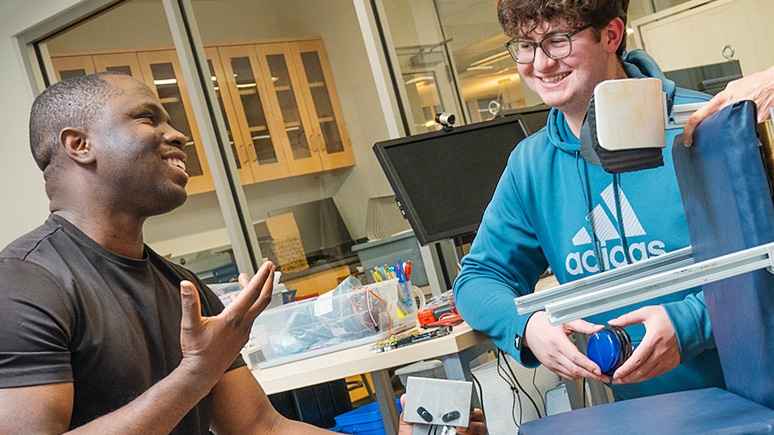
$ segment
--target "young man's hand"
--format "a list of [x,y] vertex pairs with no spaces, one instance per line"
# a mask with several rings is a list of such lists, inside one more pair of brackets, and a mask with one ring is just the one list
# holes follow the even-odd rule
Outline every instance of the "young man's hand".
[[555,326],[550,325],[547,314],[541,310],[531,316],[527,324],[523,345],[529,348],[537,359],[551,371],[564,378],[571,380],[586,378],[608,383],[609,378],[601,373],[601,369],[592,361],[579,351],[575,344],[571,342],[568,337],[573,331],[589,335],[604,329],[602,325],[596,325],[582,320],[578,320]]
[[663,306],[646,306],[609,321],[609,324],[622,327],[640,323],[644,324],[646,333],[642,341],[633,352],[629,359],[620,367],[616,370],[613,376],[613,384],[626,384],[640,382],[660,375],[680,365],[681,357],[678,343],[673,326]]

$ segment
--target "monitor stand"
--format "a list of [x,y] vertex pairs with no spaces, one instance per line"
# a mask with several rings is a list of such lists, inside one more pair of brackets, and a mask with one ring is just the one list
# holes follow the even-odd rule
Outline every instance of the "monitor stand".
[[420,250],[432,296],[436,296],[446,291],[451,289],[454,281],[459,272],[459,258],[456,245],[452,239],[447,239],[436,242],[423,246],[420,245]]

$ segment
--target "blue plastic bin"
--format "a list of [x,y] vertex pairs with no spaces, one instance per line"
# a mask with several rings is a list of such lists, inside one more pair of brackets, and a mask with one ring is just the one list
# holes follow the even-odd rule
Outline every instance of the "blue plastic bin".
[[[377,403],[373,402],[348,412],[335,417],[336,427],[330,429],[330,430],[341,433],[363,435],[385,435],[386,433],[380,411]],[[396,404],[400,413],[401,411],[400,400],[396,398]]]

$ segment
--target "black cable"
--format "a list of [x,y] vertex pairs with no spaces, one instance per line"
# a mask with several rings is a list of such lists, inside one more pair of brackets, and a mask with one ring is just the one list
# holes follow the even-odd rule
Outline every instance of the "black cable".
[[546,405],[545,400],[542,393],[536,384],[537,367],[536,369],[533,369],[532,384],[541,400],[543,407],[544,411],[546,409]]
[[[576,156],[576,169],[581,180],[585,182],[585,188],[583,192],[587,207],[589,223],[591,228],[591,232],[590,236],[594,245],[594,249],[598,265],[599,271],[603,273],[606,269],[602,256],[599,241],[596,232],[595,221],[593,211],[593,202],[591,194],[591,189],[588,172],[588,165],[585,159],[579,158],[579,152]],[[578,165],[582,163],[585,176],[581,173],[581,169]]]
[[613,174],[614,201],[616,209],[616,218],[618,222],[621,243],[624,254],[625,260],[628,264],[633,264],[629,251],[628,241],[626,236],[623,218],[623,213],[621,209],[621,203],[620,196],[622,193],[620,186],[619,174]]
[[[511,416],[515,425],[518,428],[523,419],[523,408],[519,391],[513,384],[507,373],[504,372],[500,359],[501,357],[501,352],[498,348],[497,353],[497,372],[499,376],[503,379],[510,388],[511,392],[513,396]],[[517,399],[519,406],[519,422],[516,421],[515,412]]]
[[583,377],[582,386],[583,406],[583,408],[586,408],[587,406],[586,387],[587,385],[587,379]]
[[522,387],[517,378],[506,358],[503,358],[506,364],[506,366],[510,372],[516,384],[525,394],[532,404],[538,414],[538,418],[543,418],[539,408],[534,400],[530,394]]
[[478,390],[478,395],[480,404],[480,408],[481,410],[485,417],[487,415],[486,414],[484,406],[484,402],[482,385],[481,384],[474,374],[471,373],[471,376]]

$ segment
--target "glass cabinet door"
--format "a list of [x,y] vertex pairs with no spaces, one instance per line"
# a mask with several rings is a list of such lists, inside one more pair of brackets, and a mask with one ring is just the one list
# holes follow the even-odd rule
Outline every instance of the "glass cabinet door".
[[86,55],[82,56],[52,57],[51,59],[56,75],[57,81],[65,80],[74,77],[84,76],[96,72],[92,56]]
[[320,149],[320,155],[324,169],[329,169],[354,165],[355,161],[343,122],[343,116],[337,98],[331,96],[336,94],[330,70],[321,40],[297,42],[293,47],[300,62],[296,62],[298,73],[305,82],[305,94],[307,109],[314,124],[314,133]]
[[118,72],[132,76],[147,83],[142,74],[139,62],[136,53],[132,52],[127,53],[121,53],[94,55],[93,58],[97,73],[98,72],[111,71]]
[[268,92],[261,73],[256,52],[254,46],[230,46],[217,48],[234,111],[234,120],[241,128],[242,134],[240,141],[247,150],[247,162],[251,168],[253,181],[258,182],[286,177],[290,175],[284,151],[288,143],[288,138],[280,128],[281,124],[274,117],[279,117],[271,108],[265,97]]
[[301,88],[301,83],[295,71],[289,68],[289,58],[292,54],[289,43],[256,44],[263,76],[270,78],[271,83],[268,87],[272,90],[271,100],[274,116],[281,116],[280,123],[286,132],[289,144],[287,155],[291,175],[297,175],[315,172],[322,170],[322,164],[319,156],[317,142],[306,111],[303,96],[298,93]]
[[205,48],[205,52],[211,78],[225,124],[229,141],[230,147],[234,156],[240,178],[242,185],[254,182],[250,163],[240,127],[238,122],[234,122],[237,118],[234,106],[231,102],[233,97],[227,84],[226,76],[223,70],[217,48]]
[[143,75],[149,85],[156,93],[161,103],[169,114],[171,125],[186,136],[187,142],[184,150],[187,154],[186,171],[190,176],[186,190],[191,194],[214,190],[214,187],[201,143],[201,140],[192,115],[191,105],[185,88],[175,50],[161,51],[141,52],[137,53]]
[[51,59],[55,69],[57,80],[64,80],[69,78],[91,74],[96,72],[115,71],[135,77],[140,80],[145,81],[142,75],[140,66],[135,53],[115,53],[111,54],[72,56]]

